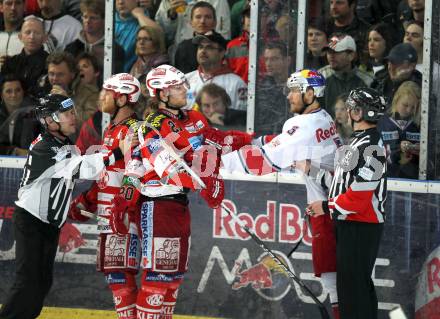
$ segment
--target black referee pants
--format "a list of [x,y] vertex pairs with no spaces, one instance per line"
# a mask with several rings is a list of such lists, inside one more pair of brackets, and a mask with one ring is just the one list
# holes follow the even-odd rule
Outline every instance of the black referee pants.
[[57,249],[60,229],[55,226],[43,222],[21,208],[16,207],[13,219],[16,244],[16,276],[15,281],[3,306],[0,311],[0,319],[32,319],[38,317],[43,306],[44,299],[48,293],[52,284],[54,261]]
[[339,303],[340,319],[377,319],[377,314],[378,302],[373,282],[371,278],[373,269],[378,252],[383,228],[383,224],[374,224],[357,222],[341,221],[337,221],[337,226],[336,230],[337,238],[337,290]]

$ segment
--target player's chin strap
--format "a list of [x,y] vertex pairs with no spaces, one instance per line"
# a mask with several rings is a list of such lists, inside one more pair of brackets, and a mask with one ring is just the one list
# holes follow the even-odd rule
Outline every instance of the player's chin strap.
[[118,105],[117,108],[116,112],[114,112],[111,116],[111,122],[113,122],[120,110],[126,107],[130,107],[129,106],[128,102],[129,103],[128,101],[125,105],[119,107]]
[[[66,138],[67,138],[69,137],[65,135],[61,130],[61,126],[59,122],[54,119],[52,115],[50,115],[50,119],[51,118],[53,122],[57,124],[58,128],[56,131],[57,132],[62,136]],[[45,124],[44,125],[45,128],[48,132],[48,125],[49,127],[48,122],[47,124],[45,117],[43,120]]]
[[160,92],[159,92],[160,90],[157,91],[157,96],[160,102],[164,103],[166,107],[166,108],[177,111],[181,110],[182,107],[180,106],[174,106],[170,104],[169,103],[169,97],[167,101],[162,100],[160,97]]
[[302,93],[302,98],[303,106],[299,113],[299,114],[303,114],[305,110],[306,110],[308,106],[312,105],[316,100],[316,96],[314,95],[313,99],[310,103],[306,103],[304,99],[305,93]]

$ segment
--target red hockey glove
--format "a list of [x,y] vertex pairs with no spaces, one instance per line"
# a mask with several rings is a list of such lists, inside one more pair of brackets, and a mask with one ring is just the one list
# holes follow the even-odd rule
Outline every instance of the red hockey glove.
[[96,203],[94,203],[90,202],[87,198],[87,192],[83,192],[85,193],[82,193],[77,197],[73,200],[71,202],[68,213],[68,217],[73,220],[78,221],[84,222],[90,219],[88,218],[90,217],[83,216],[80,211],[83,210],[93,213],[95,213],[97,209],[97,207]]
[[120,235],[124,235],[129,233],[130,221],[134,219],[134,210],[129,204],[131,202],[127,201],[123,195],[116,195],[112,201],[112,205],[109,222],[113,232]]
[[224,180],[217,177],[209,176],[211,177],[201,177],[202,181],[205,183],[206,187],[200,193],[201,197],[207,202],[208,206],[212,208],[216,208],[220,206],[224,198]]
[[255,134],[250,134],[236,130],[222,131],[214,128],[210,128],[205,130],[203,134],[205,139],[205,143],[212,145],[219,149],[226,147],[228,148],[224,150],[224,153],[240,149],[242,146],[251,144]]

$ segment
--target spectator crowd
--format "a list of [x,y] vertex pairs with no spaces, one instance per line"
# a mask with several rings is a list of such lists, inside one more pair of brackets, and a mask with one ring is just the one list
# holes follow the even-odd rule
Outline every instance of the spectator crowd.
[[[325,94],[320,103],[335,119],[342,138],[346,141],[352,132],[346,120],[345,100],[350,90],[360,87],[372,87],[385,96],[388,106],[387,114],[378,126],[388,150],[389,177],[417,178],[420,137],[420,110],[423,56],[424,0],[377,1],[371,0],[314,0],[309,3],[308,23],[306,29],[307,48],[303,67],[319,70],[326,79]],[[33,101],[49,93],[62,94],[73,98],[78,116],[79,135],[71,137],[83,148],[91,141],[98,141],[101,134],[100,90],[103,80],[105,13],[105,0],[0,0],[0,85],[1,92],[0,119],[0,155],[26,155],[30,143],[42,130],[33,118]],[[246,123],[249,59],[249,34],[251,21],[250,0],[116,0],[114,18],[113,73],[127,72],[138,78],[144,87],[136,111],[142,118],[156,107],[150,103],[145,87],[145,76],[153,68],[166,62],[185,72],[190,84],[187,107],[201,111],[212,124],[220,128],[225,126],[244,129]],[[290,0],[259,0],[259,43],[256,84],[255,129],[257,135],[279,133],[285,120],[292,116],[285,94],[286,79],[295,69],[296,16]]]

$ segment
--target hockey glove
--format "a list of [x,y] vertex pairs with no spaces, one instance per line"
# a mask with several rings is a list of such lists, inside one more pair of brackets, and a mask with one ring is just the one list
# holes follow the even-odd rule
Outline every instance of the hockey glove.
[[216,208],[220,206],[224,198],[224,180],[217,177],[211,176],[209,177],[201,177],[202,181],[206,184],[206,188],[202,189],[200,193],[201,197],[207,202],[208,206],[212,208]]
[[89,201],[87,197],[87,192],[83,192],[85,193],[82,193],[77,197],[73,200],[71,202],[68,213],[68,217],[73,220],[78,221],[84,222],[90,219],[89,218],[89,217],[84,216],[81,214],[81,210],[84,210],[93,213],[95,213],[97,209],[97,205],[94,203]]
[[112,204],[110,216],[110,225],[113,233],[121,235],[125,235],[129,233],[130,221],[134,219],[134,209],[129,205],[130,201],[127,201],[123,195],[116,195],[112,201]]
[[223,131],[213,128],[208,128],[203,134],[205,139],[205,143],[215,146],[217,149],[221,149],[225,155],[228,152],[240,149],[242,146],[251,144],[255,134],[250,134],[236,130]]

